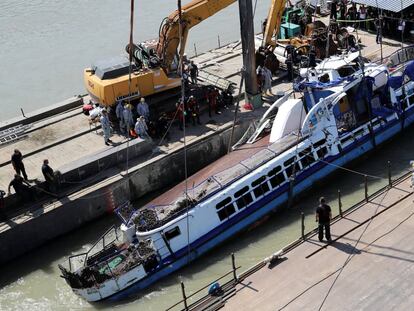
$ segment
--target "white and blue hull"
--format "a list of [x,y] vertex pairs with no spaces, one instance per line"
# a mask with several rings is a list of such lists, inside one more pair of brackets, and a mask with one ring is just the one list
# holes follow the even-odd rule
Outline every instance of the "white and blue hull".
[[[184,247],[175,253],[176,259],[170,257],[165,259],[162,266],[144,279],[132,285],[124,290],[109,297],[110,300],[117,300],[125,298],[146,288],[157,281],[185,266],[192,261],[199,257],[246,229],[251,225],[265,216],[283,205],[288,199],[289,183],[286,183],[274,191],[269,193],[261,199],[219,226],[190,244],[191,251],[188,255],[188,248]],[[373,141],[370,135],[365,135],[344,149],[339,155],[328,157],[324,160],[334,165],[327,164],[320,161],[313,166],[297,174],[293,191],[293,195],[299,194],[311,187],[314,183],[319,182],[336,170],[336,166],[343,166],[353,161],[366,154],[375,148]],[[401,121],[397,119],[380,127],[374,131],[376,145],[380,145],[393,137],[402,131]],[[406,112],[404,125],[404,129],[414,123],[414,108],[410,107]]]

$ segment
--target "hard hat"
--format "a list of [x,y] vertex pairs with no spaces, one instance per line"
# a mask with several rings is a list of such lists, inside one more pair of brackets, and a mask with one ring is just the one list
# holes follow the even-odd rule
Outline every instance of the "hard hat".
[[145,102],[145,98],[142,97],[140,101],[143,102]]

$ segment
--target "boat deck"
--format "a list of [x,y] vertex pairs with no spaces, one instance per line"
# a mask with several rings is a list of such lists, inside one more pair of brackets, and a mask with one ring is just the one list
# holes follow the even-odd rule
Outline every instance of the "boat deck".
[[331,227],[333,243],[329,245],[319,242],[316,234],[311,235],[306,241],[289,251],[275,264],[265,266],[247,277],[237,284],[235,294],[226,301],[223,310],[345,310],[409,310],[414,303],[414,289],[411,282],[414,277],[413,259],[414,245],[411,240],[414,233],[414,222],[413,195],[409,175],[391,189],[386,188],[363,205],[335,221]]

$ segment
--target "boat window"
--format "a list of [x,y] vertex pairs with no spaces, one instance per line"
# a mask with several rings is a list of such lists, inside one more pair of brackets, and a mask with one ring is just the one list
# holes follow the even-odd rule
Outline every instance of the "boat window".
[[249,188],[248,186],[245,186],[234,194],[234,197],[237,198],[244,194],[244,193],[248,192]]
[[269,171],[268,174],[269,177],[276,175],[277,173],[281,171],[281,166],[277,166],[277,167]]
[[217,212],[218,215],[220,220],[222,221],[226,219],[231,216],[231,215],[235,213],[235,208],[233,203],[231,203],[225,206]]
[[322,159],[323,158],[324,158],[327,153],[328,152],[326,147],[321,147],[323,148],[320,148],[317,152],[318,157]]
[[313,145],[315,149],[316,148],[320,146],[325,144],[326,143],[326,139],[323,139],[317,142]]
[[238,209],[242,209],[247,206],[253,202],[253,199],[251,193],[246,193],[236,201]]
[[309,166],[315,162],[315,160],[311,147],[309,147],[299,153],[301,160],[302,167],[305,168]]
[[259,185],[264,182],[266,178],[264,177],[266,176],[262,176],[256,180],[252,182],[252,187],[257,187],[255,186]]
[[180,229],[177,225],[175,228],[174,226],[174,228],[170,230],[165,232],[164,235],[167,240],[170,240],[174,238],[175,237],[179,236],[181,234]]
[[284,178],[283,172],[279,172],[279,173],[273,176],[269,179],[270,182],[272,187],[274,188],[278,186],[285,181],[285,176]]
[[[288,177],[292,176],[293,174],[293,169],[295,169],[295,173],[299,171],[300,171],[301,168],[300,167],[298,161],[296,161],[296,162],[288,167],[286,167],[285,171]],[[294,158],[291,159],[285,162],[285,166],[286,164],[286,163],[292,160],[291,164],[294,160]]]
[[227,197],[227,198],[220,202],[216,205],[216,209],[220,209],[224,206],[230,203],[231,202],[231,198],[229,197]]
[[267,192],[271,190],[270,189],[265,176],[262,176],[253,182],[252,183],[252,187],[255,187],[253,191],[256,197],[258,197],[263,195]]

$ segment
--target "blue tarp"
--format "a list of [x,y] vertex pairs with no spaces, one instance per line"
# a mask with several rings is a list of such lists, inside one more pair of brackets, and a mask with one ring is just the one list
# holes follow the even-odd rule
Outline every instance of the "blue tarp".
[[339,78],[335,80],[324,83],[319,81],[314,81],[310,82],[305,79],[299,82],[294,84],[294,90],[297,91],[301,92],[305,90],[305,89],[309,87],[310,88],[322,89],[335,86],[345,81],[352,81],[354,78],[352,76],[348,76],[350,77]]
[[389,87],[394,88],[392,89],[397,89],[401,87],[402,85],[403,80],[403,76],[390,76],[388,79],[388,83]]

